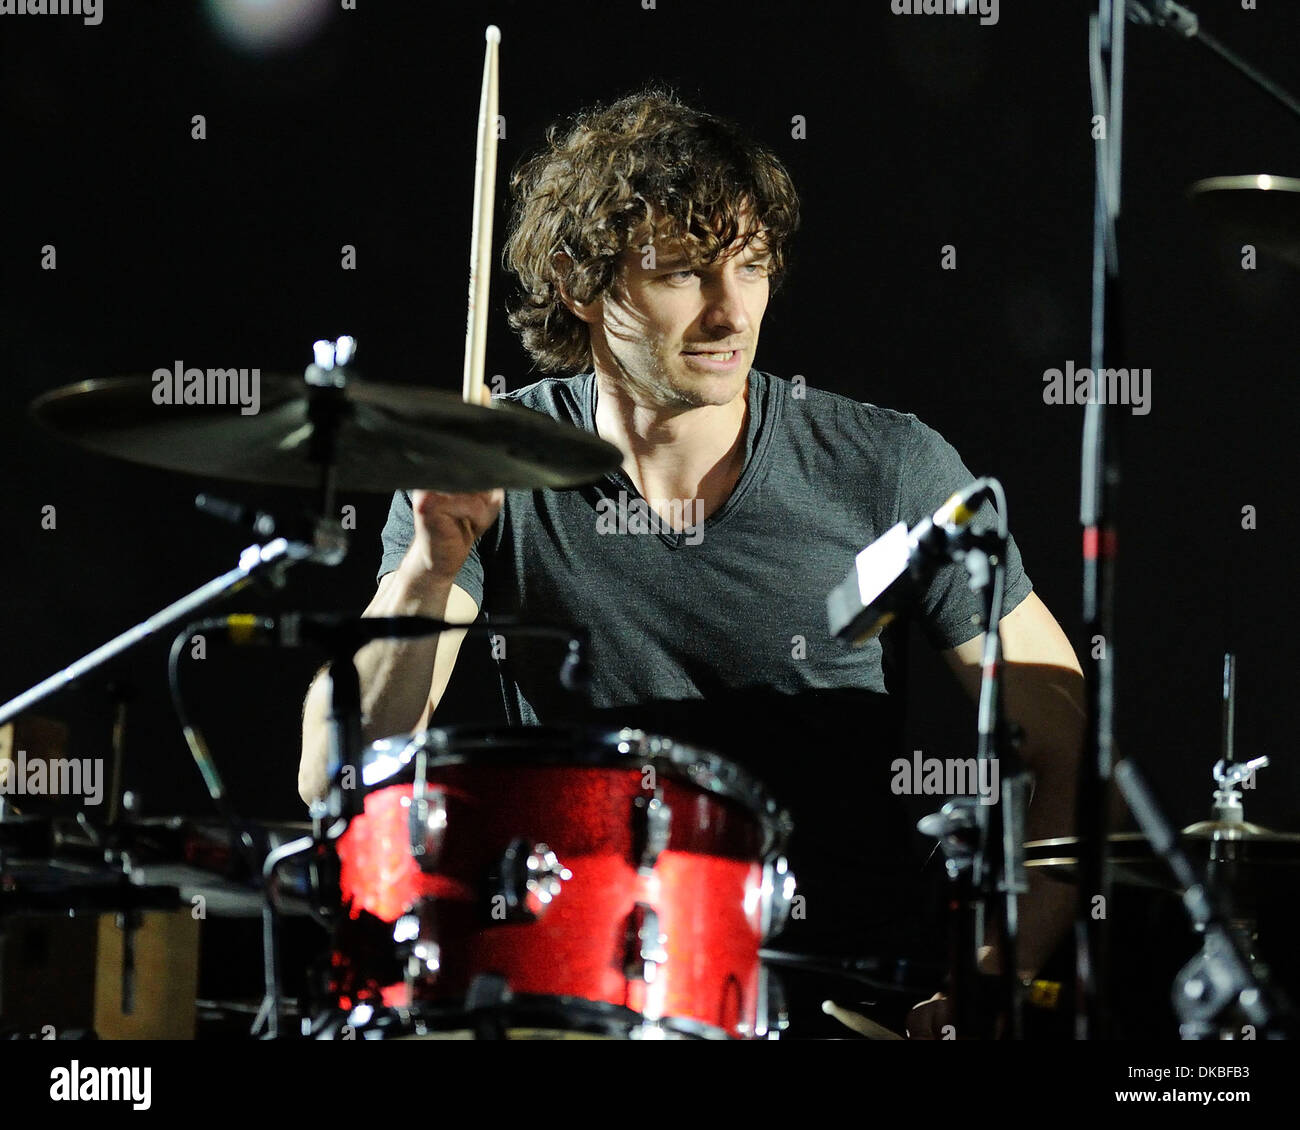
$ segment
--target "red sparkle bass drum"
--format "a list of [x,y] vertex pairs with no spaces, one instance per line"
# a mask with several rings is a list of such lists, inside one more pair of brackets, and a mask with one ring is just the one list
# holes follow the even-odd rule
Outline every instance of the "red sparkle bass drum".
[[719,756],[641,731],[558,727],[453,726],[375,743],[364,751],[361,768],[364,808],[337,840],[342,907],[331,956],[331,1012],[340,1022],[324,1035],[401,1036],[508,1038],[773,1038],[783,1025],[775,979],[758,959],[761,943],[785,924],[795,888],[782,853],[791,830],[790,817],[745,770]]

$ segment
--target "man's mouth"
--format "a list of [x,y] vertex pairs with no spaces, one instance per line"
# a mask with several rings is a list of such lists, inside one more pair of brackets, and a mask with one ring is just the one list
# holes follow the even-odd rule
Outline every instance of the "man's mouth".
[[683,351],[688,355],[701,357],[709,360],[722,361],[729,361],[735,356],[736,350],[721,352]]

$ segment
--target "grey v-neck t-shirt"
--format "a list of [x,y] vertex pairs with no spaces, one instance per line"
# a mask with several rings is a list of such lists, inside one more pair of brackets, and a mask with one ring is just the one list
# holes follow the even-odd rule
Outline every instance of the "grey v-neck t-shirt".
[[[456,580],[488,617],[582,625],[590,634],[588,704],[559,684],[565,644],[506,637],[498,660],[506,716],[513,725],[579,720],[635,726],[712,749],[748,767],[794,812],[797,839],[812,839],[847,869],[880,863],[880,848],[911,829],[889,802],[890,760],[902,754],[902,656],[906,619],[901,617],[863,648],[847,649],[829,635],[825,598],[853,567],[856,553],[900,521],[915,525],[974,478],[951,445],[915,417],[750,370],[744,467],[730,498],[701,524],[679,533],[637,519],[639,493],[621,469],[590,485],[560,490],[507,490],[500,516],[476,545]],[[948,649],[975,637],[980,600],[969,591],[964,566],[948,565],[915,601],[914,618],[935,648]],[[588,431],[594,431],[596,380],[586,375],[541,380],[505,398]],[[381,576],[398,566],[413,537],[410,495],[397,492],[383,534]],[[1032,589],[1014,542],[1009,546],[1004,614],[1015,608]],[[987,502],[976,520],[992,526],[996,516]],[[489,645],[471,637],[464,647]]]

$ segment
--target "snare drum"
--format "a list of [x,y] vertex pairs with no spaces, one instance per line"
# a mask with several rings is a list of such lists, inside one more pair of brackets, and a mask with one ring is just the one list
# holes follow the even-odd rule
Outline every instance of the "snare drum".
[[595,1036],[622,1038],[768,1038],[778,1030],[772,977],[759,961],[759,945],[784,924],[795,888],[781,853],[791,831],[790,818],[748,773],[722,757],[639,731],[554,727],[453,726],[375,743],[363,752],[361,774],[365,807],[337,840],[342,905],[333,947],[331,995],[338,1011],[361,1035]]

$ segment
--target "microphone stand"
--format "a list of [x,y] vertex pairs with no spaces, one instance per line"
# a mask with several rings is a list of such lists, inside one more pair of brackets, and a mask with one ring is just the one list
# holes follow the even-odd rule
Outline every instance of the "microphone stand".
[[[972,1033],[978,1038],[995,1038],[997,1016],[1007,1018],[1003,1038],[1020,1040],[1023,1034],[1017,955],[1019,930],[1018,897],[1027,891],[1023,855],[1028,774],[1019,756],[1002,707],[1001,682],[1003,664],[1000,625],[1004,593],[1007,532],[977,531],[967,527],[958,536],[955,557],[966,565],[971,590],[985,598],[985,641],[982,659],[978,723],[977,768],[992,764],[999,770],[1000,796],[995,804],[971,803],[975,831],[968,865],[948,868],[958,885],[958,916],[953,981],[959,1032]],[[999,964],[992,1009],[984,1009],[985,995],[979,988],[987,983],[978,961],[990,916],[995,924]],[[1005,524],[1005,502],[1000,515]]]
[[[870,635],[887,621],[881,618],[892,583],[879,587],[880,572],[908,580],[906,591],[915,592],[944,560],[965,563],[971,591],[982,595],[985,631],[979,710],[977,781],[988,776],[980,771],[991,765],[1000,770],[1001,795],[993,806],[964,799],[947,803],[941,812],[920,822],[921,833],[937,837],[947,858],[946,869],[957,890],[952,899],[953,921],[952,984],[960,1030],[977,1038],[994,1035],[997,1015],[1006,1016],[1008,1038],[1022,1038],[1017,960],[1018,896],[1027,890],[1023,867],[1024,815],[1028,777],[1008,731],[1001,706],[1002,647],[1000,634],[1009,532],[1005,494],[1000,481],[986,477],[950,498],[936,513],[909,532],[901,522],[857,556],[854,573],[826,598],[831,632],[836,637]],[[991,908],[995,903],[1000,969],[998,980],[999,998],[990,1019],[979,959]],[[997,503],[997,530],[976,530],[970,525],[980,501],[991,495]],[[880,551],[885,561],[864,562]]]
[[[284,568],[303,560],[322,560],[317,546],[278,537],[265,544],[251,545],[241,552],[237,566],[162,609],[8,702],[0,706],[0,724],[7,721],[158,632],[184,619],[228,594],[242,590],[250,581],[267,574],[277,578]],[[343,557],[341,547],[336,559]]]
[[[1109,904],[1110,882],[1107,854],[1107,797],[1112,765],[1114,710],[1114,606],[1116,493],[1120,479],[1119,416],[1118,408],[1093,395],[1085,407],[1082,445],[1080,518],[1083,529],[1083,619],[1086,638],[1101,640],[1102,647],[1088,648],[1088,717],[1084,748],[1080,763],[1076,814],[1080,864],[1076,918],[1076,1039],[1103,1039],[1109,1032],[1108,1000],[1109,958],[1107,916],[1093,917],[1094,896],[1101,894],[1104,906]],[[1103,122],[1104,135],[1096,141],[1090,363],[1094,375],[1114,365],[1123,352],[1118,263],[1118,221],[1120,216],[1125,14],[1124,0],[1097,0],[1097,11],[1090,17],[1089,58],[1093,114]]]

